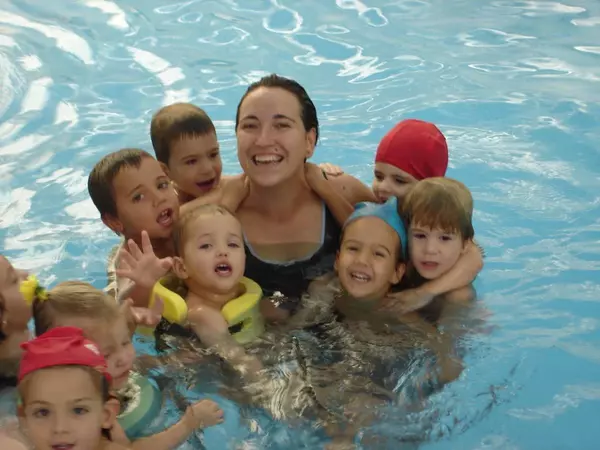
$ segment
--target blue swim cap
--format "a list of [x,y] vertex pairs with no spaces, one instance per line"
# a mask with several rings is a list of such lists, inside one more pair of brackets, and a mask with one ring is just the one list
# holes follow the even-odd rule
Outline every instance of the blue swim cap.
[[407,243],[407,236],[406,229],[398,213],[397,206],[397,198],[392,196],[383,204],[371,202],[362,202],[357,204],[354,211],[344,224],[344,228],[353,221],[359,218],[366,217],[377,217],[386,222],[389,226],[393,228],[400,238],[402,255],[405,260],[407,251],[406,247]]

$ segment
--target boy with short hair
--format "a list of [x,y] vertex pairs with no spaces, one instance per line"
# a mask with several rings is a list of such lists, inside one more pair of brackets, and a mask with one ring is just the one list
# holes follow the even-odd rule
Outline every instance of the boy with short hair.
[[[116,273],[120,267],[119,251],[125,242],[136,242],[138,247],[146,248],[150,245],[159,259],[159,271],[163,273],[165,267],[170,268],[173,249],[171,236],[175,223],[179,216],[179,204],[176,193],[170,180],[158,161],[145,151],[137,149],[123,149],[104,156],[93,168],[88,179],[88,192],[100,215],[104,224],[125,240],[111,254],[109,264],[109,290],[116,298],[130,282],[122,277],[117,279]],[[153,285],[136,285],[130,296],[138,306],[146,306]],[[148,277],[153,279],[153,267],[148,267]]]

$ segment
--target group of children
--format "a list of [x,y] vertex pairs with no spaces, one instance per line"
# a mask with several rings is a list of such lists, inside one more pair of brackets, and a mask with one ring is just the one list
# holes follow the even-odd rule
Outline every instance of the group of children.
[[[35,449],[78,450],[141,448],[166,449],[176,448],[195,430],[221,423],[224,412],[210,399],[191,404],[178,423],[160,433],[147,437],[127,436],[117,417],[123,412],[123,392],[130,382],[136,357],[131,338],[137,325],[157,326],[161,308],[148,309],[154,285],[169,274],[183,283],[188,310],[186,332],[215,348],[222,357],[235,366],[252,367],[239,373],[259,377],[262,363],[231,338],[230,326],[221,313],[222,307],[242,294],[245,259],[243,229],[233,212],[245,197],[244,176],[223,176],[215,126],[203,110],[191,104],[176,104],[161,109],[152,118],[151,137],[156,157],[140,149],[123,149],[105,156],[93,167],[88,180],[89,194],[104,224],[123,239],[113,254],[109,289],[105,293],[84,282],[64,282],[48,291],[38,288],[31,308],[18,292],[22,277],[3,257],[0,262],[0,358],[4,361],[21,359],[17,380],[21,429]],[[361,307],[361,314],[380,313],[387,297],[398,287],[411,287],[438,278],[452,268],[474,236],[472,221],[473,201],[469,190],[458,181],[444,177],[448,159],[445,139],[433,124],[410,120],[401,122],[382,142],[376,156],[373,190],[379,203],[357,204],[350,215],[335,215],[344,222],[334,275],[316,280],[314,285],[338,286],[331,307],[343,311],[348,305]],[[444,314],[438,314],[434,321],[388,308],[384,314],[434,333]],[[440,363],[439,380],[450,381],[461,372],[442,354],[449,348],[436,346]],[[466,302],[474,297],[470,285],[447,294],[445,302]],[[335,176],[340,169],[323,166],[325,176],[313,181],[321,191],[328,176]],[[22,333],[33,316],[36,338],[31,341]],[[2,449],[21,448],[17,440],[8,439]],[[333,203],[340,200],[331,192],[322,198]],[[340,211],[339,204],[330,209]]]

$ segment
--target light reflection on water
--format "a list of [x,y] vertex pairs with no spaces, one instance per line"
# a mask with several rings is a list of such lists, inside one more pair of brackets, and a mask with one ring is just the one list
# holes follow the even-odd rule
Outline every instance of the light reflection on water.
[[[600,259],[599,92],[600,67],[597,43],[600,5],[592,0],[563,2],[502,0],[492,2],[424,0],[283,3],[278,1],[173,2],[96,1],[40,3],[14,0],[0,5],[0,234],[3,252],[16,264],[37,272],[45,283],[82,277],[101,286],[105,279],[105,256],[117,239],[100,222],[86,192],[86,178],[92,165],[105,153],[128,145],[150,149],[148,122],[154,110],[172,101],[192,101],[207,109],[217,126],[226,172],[238,172],[233,125],[235,107],[247,84],[273,71],[296,78],[306,86],[318,106],[323,138],[314,160],[334,162],[370,184],[372,156],[380,137],[398,120],[413,116],[436,122],[448,137],[451,153],[449,175],[463,180],[475,193],[477,238],[487,251],[486,269],[476,284],[496,326],[490,334],[471,338],[464,376],[434,398],[427,412],[438,435],[427,448],[594,448],[587,420],[598,408],[597,381],[600,374],[597,351],[599,305],[598,263]],[[300,448],[321,438],[308,430],[276,439],[277,429],[266,427],[266,434],[255,437],[263,448]],[[380,425],[390,437],[399,413],[391,408]]]

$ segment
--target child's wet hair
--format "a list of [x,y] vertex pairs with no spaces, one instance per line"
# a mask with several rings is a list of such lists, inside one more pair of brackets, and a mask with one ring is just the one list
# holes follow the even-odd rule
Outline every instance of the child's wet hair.
[[120,316],[119,308],[115,300],[107,294],[87,283],[78,281],[66,281],[45,292],[44,297],[36,296],[33,303],[33,316],[36,336],[40,336],[53,327],[58,317],[69,317],[111,321],[115,320]]
[[189,238],[188,233],[190,226],[200,217],[205,216],[228,215],[237,219],[234,214],[225,207],[221,205],[211,204],[203,204],[188,210],[181,215],[173,231],[173,243],[176,256],[181,256],[183,249],[188,238]]
[[93,168],[88,177],[88,191],[91,199],[102,217],[107,215],[117,217],[117,212],[113,182],[122,169],[129,168],[140,168],[143,158],[153,158],[151,154],[143,150],[134,148],[126,148],[109,154],[103,157]]
[[454,179],[443,177],[435,177],[422,180],[415,184],[403,201],[400,212],[409,226],[416,225],[433,229],[439,229],[449,232],[459,233],[464,241],[474,238],[474,231],[472,223],[473,199],[470,191],[464,184]]
[[216,133],[215,127],[211,119],[204,110],[190,103],[176,103],[164,107],[158,110],[152,118],[150,131],[152,144],[154,149],[157,160],[168,166],[169,162],[171,144],[186,137],[191,138],[206,135],[210,133]]
[[[399,235],[399,240],[395,250],[396,254],[396,264],[402,264],[406,263],[406,258],[402,249],[402,241]],[[340,240],[339,238],[338,248],[341,248],[344,241],[345,236],[347,228],[352,225],[352,223],[356,222],[364,218],[369,217],[376,217],[374,216],[368,216],[359,218],[343,227],[340,234]],[[399,220],[403,220],[401,216]]]

